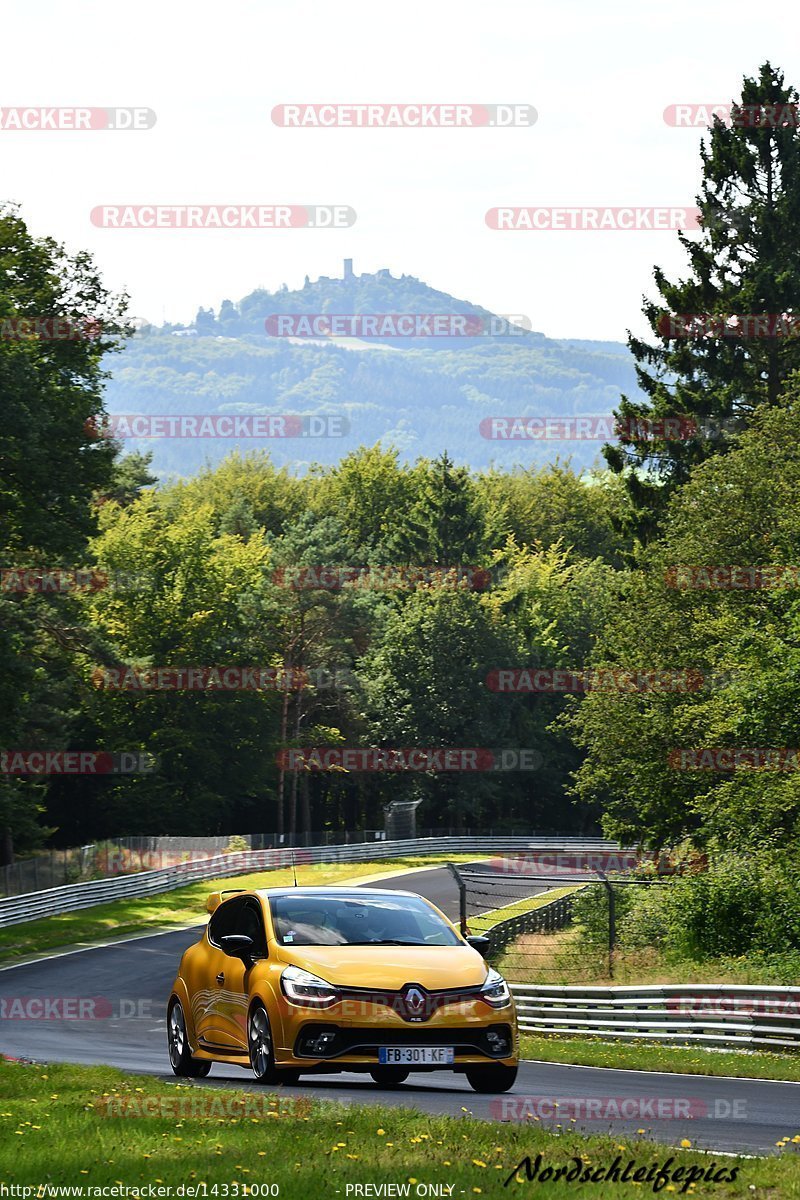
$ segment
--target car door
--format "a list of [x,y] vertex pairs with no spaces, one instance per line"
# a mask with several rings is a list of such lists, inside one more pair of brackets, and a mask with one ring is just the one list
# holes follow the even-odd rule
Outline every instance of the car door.
[[[224,981],[219,996],[220,1025],[238,1048],[244,1051],[248,1049],[247,1026],[247,1015],[250,997],[248,983],[250,970],[241,959],[226,957],[223,973]],[[253,944],[253,957],[257,959],[267,955],[266,933],[260,903],[256,897],[249,896],[244,898],[235,915],[235,933],[250,937]]]
[[241,1023],[235,1018],[236,1001],[242,1002],[243,962],[225,955],[219,942],[223,936],[239,932],[238,925],[245,898],[237,896],[222,902],[211,916],[207,931],[207,946],[206,969],[203,987],[196,992],[193,998],[193,1013],[198,1037],[204,1048],[241,1053],[247,1044],[239,1032]]

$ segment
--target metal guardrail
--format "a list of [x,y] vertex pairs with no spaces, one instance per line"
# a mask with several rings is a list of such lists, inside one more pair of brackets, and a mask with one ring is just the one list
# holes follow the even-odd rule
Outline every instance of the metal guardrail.
[[800,1050],[800,987],[692,984],[675,985],[579,986],[512,984],[521,1031],[546,1035],[591,1036],[603,1040],[636,1040],[672,1044],[690,1043],[739,1049]]
[[494,955],[523,934],[535,932],[549,932],[564,928],[571,922],[574,895],[566,895],[516,916],[499,922],[483,932],[490,941],[489,954]]
[[0,928],[130,897],[144,897],[169,891],[192,882],[271,870],[288,866],[293,859],[296,864],[354,862],[433,854],[478,854],[545,850],[594,851],[601,849],[616,850],[616,844],[597,838],[513,837],[440,837],[299,848],[235,852],[178,864],[172,867],[53,888],[0,900]]

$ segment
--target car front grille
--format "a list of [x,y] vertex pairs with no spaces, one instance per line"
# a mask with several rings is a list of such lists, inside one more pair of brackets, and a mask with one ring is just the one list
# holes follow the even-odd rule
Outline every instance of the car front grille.
[[506,1024],[497,1024],[475,1028],[427,1029],[418,1026],[412,1029],[369,1027],[339,1027],[334,1024],[317,1023],[304,1026],[296,1040],[293,1054],[298,1058],[331,1059],[345,1055],[357,1055],[377,1058],[379,1048],[385,1046],[413,1047],[454,1046],[456,1059],[480,1054],[493,1059],[510,1057],[514,1043],[511,1027]]

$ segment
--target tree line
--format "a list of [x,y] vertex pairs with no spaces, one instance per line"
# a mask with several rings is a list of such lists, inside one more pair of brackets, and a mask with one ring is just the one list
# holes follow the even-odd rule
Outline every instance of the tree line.
[[[796,766],[798,667],[798,487],[800,483],[800,342],[793,330],[800,265],[800,141],[797,92],[767,63],[744,86],[730,123],[716,118],[701,153],[700,232],[687,238],[688,276],[673,284],[656,268],[657,298],[644,304],[653,338],[629,340],[644,400],[621,399],[617,411],[626,433],[605,451],[606,468],[581,475],[560,461],[546,468],[470,471],[443,454],[408,464],[390,446],[363,446],[335,464],[295,474],[260,453],[237,455],[175,483],[156,483],[145,455],[127,454],[98,436],[105,356],[125,341],[125,299],[108,295],[90,259],[31,236],[17,210],[0,215],[0,316],[100,320],[105,333],[92,339],[9,338],[0,341],[0,378],[6,418],[0,430],[0,546],[6,568],[83,570],[81,587],[0,589],[0,748],[88,749],[152,755],[154,770],[92,777],[0,775],[0,815],[7,856],[52,836],[67,842],[123,834],[379,827],[392,800],[418,800],[424,826],[602,830],[630,842],[756,853],[797,843],[799,810]],[[289,769],[285,751],[352,747],[535,750],[533,769],[378,771]],[[260,668],[294,685],[241,689],[113,686],[154,671]]]

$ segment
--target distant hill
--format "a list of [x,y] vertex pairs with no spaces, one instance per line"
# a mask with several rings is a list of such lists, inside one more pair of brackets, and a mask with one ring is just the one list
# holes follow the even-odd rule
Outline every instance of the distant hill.
[[[200,309],[192,326],[144,326],[108,364],[114,375],[107,385],[107,407],[111,414],[207,414],[250,417],[273,414],[316,414],[343,417],[349,428],[345,436],[259,440],[215,437],[126,439],[125,448],[153,449],[155,468],[163,475],[192,473],[206,461],[216,462],[233,448],[267,447],[278,464],[333,463],[359,444],[392,443],[407,460],[448,450],[453,458],[474,467],[540,463],[571,455],[575,466],[587,467],[597,459],[604,438],[557,440],[562,427],[552,426],[548,440],[496,441],[481,435],[481,422],[494,417],[571,417],[610,414],[622,392],[638,395],[632,360],[623,343],[550,339],[512,318],[499,318],[482,307],[437,291],[412,276],[392,277],[388,271],[356,276],[346,261],[343,279],[322,278],[298,290],[254,291],[236,304],[225,300],[218,311]],[[339,330],[358,336],[328,336],[336,316]]]

